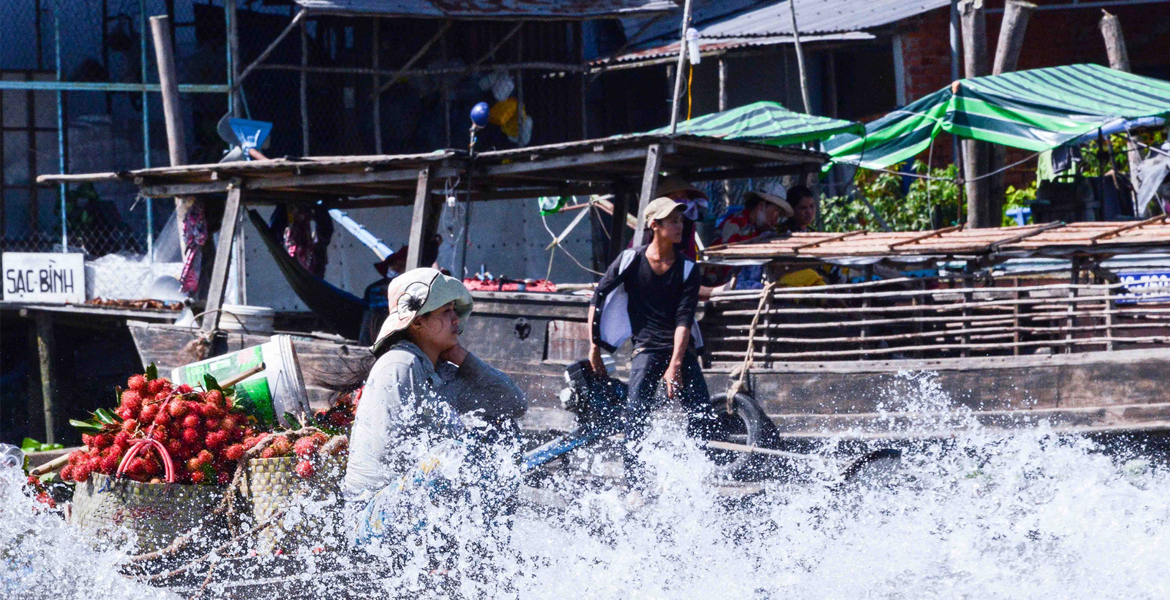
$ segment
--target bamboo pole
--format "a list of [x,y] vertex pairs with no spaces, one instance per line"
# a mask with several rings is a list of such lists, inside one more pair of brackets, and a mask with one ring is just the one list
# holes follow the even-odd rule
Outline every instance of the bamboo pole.
[[[154,16],[149,19],[153,39],[162,97],[165,127],[167,136],[169,157],[171,166],[187,165],[187,149],[178,82],[168,16]],[[197,200],[192,197],[175,197],[176,220],[180,225],[179,243],[181,252],[185,257],[187,248],[183,227],[187,214]]]
[[692,0],[684,0],[684,11],[679,42],[680,46],[674,75],[675,75],[671,107],[670,134],[674,135],[677,131],[679,104],[684,76],[683,69],[686,59],[687,43],[686,34],[691,22]]
[[801,44],[797,19],[795,4],[795,0],[788,0],[790,11],[794,40],[795,51],[796,55],[800,80],[800,87],[805,114],[812,114],[808,85],[808,81],[804,61],[804,55]]

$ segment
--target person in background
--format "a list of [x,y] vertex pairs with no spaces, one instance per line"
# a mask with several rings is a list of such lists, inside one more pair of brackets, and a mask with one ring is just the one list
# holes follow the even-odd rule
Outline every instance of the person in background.
[[[657,196],[669,198],[675,201],[684,207],[683,213],[684,219],[683,228],[679,250],[684,256],[693,261],[697,259],[698,245],[696,241],[696,223],[709,205],[709,197],[705,193],[681,178],[674,176],[661,178],[657,190]],[[647,229],[647,236],[643,238],[642,245],[650,244],[649,229]]]
[[799,232],[812,232],[816,220],[817,204],[813,192],[807,187],[803,185],[797,185],[788,190],[787,201],[792,208],[793,214],[784,227],[784,231],[792,233]]
[[397,251],[391,254],[381,261],[374,264],[374,268],[381,275],[380,279],[366,287],[363,298],[366,308],[363,314],[363,319],[359,335],[359,343],[364,346],[372,345],[378,333],[378,329],[385,320],[389,312],[387,294],[390,283],[404,271],[408,252],[408,246],[404,246]]
[[[753,190],[744,194],[744,209],[726,219],[720,229],[720,237],[714,244],[721,245],[755,240],[762,241],[776,234],[778,224],[782,218],[792,218],[794,211],[786,200],[777,195],[761,190]],[[734,284],[731,289],[758,289],[762,287],[763,265],[751,265],[734,270]],[[718,275],[719,283],[726,282],[733,272],[730,268],[725,268]]]
[[601,377],[607,376],[601,353],[603,347],[611,353],[627,339],[633,339],[628,398],[623,411],[625,441],[624,459],[627,482],[631,490],[630,502],[639,503],[643,468],[636,455],[646,430],[658,387],[662,383],[669,398],[677,398],[688,415],[688,433],[704,439],[711,439],[717,419],[697,356],[697,349],[702,343],[695,320],[700,284],[699,268],[676,248],[683,238],[685,206],[668,197],[660,197],[649,203],[644,212],[644,220],[652,234],[650,245],[624,250],[609,267],[596,288],[587,317],[592,336],[589,361],[594,374]]

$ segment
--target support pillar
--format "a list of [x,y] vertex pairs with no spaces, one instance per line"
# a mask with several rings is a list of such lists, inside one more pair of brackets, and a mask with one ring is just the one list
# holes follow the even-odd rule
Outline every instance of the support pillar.
[[220,313],[224,298],[232,255],[232,246],[235,236],[241,210],[242,198],[241,182],[236,181],[228,189],[223,218],[220,228],[213,269],[201,329],[205,332],[211,332],[218,328]]
[[435,204],[430,197],[431,175],[431,167],[427,166],[419,170],[409,238],[406,266],[406,270],[427,266],[423,264],[423,257],[427,255],[426,249],[434,235],[431,223],[437,223],[437,219],[433,218],[437,213]]

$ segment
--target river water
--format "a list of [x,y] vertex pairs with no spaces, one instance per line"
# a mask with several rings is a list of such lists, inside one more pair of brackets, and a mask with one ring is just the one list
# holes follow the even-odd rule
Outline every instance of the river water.
[[[405,597],[640,598],[836,599],[841,598],[1010,598],[1161,599],[1170,596],[1170,473],[1141,448],[1104,448],[1086,437],[1056,435],[1043,427],[1008,434],[981,429],[960,414],[947,425],[959,427],[953,438],[911,443],[897,467],[879,469],[855,484],[841,485],[834,461],[810,461],[801,483],[766,483],[758,494],[730,501],[712,482],[717,473],[700,448],[683,437],[681,426],[667,419],[657,419],[643,454],[652,484],[644,505],[632,508],[620,489],[552,481],[564,505],[554,510],[520,509],[510,531],[474,526],[479,509],[472,501],[429,516],[446,521],[449,537],[460,549],[457,568],[439,584],[420,558],[383,583],[387,592]],[[165,591],[134,584],[116,573],[116,564],[124,555],[115,549],[95,550],[53,515],[36,512],[14,473],[0,473],[0,595],[9,598],[167,598]],[[925,412],[948,402],[926,386],[919,398],[890,401],[889,410]],[[835,448],[831,444],[820,450],[828,457]]]

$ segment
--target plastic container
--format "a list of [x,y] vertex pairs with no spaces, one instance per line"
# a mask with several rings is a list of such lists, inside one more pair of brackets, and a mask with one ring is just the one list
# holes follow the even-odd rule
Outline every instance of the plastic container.
[[223,304],[219,327],[224,330],[242,331],[253,334],[269,335],[273,333],[275,311],[271,308],[258,306]]

